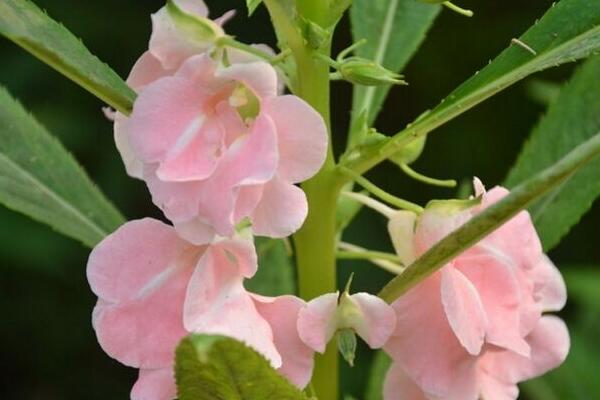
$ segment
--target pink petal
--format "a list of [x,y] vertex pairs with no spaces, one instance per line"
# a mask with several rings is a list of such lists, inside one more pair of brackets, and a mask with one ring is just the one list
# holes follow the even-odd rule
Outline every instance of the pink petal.
[[394,213],[390,218],[388,224],[388,231],[390,236],[396,253],[404,266],[410,265],[415,259],[414,239],[415,231],[415,227],[417,216],[414,212],[400,210]]
[[285,237],[290,235],[299,229],[302,225],[308,213],[308,204],[303,190],[296,186],[288,183],[278,177],[276,177],[265,185],[261,200],[251,216],[254,231],[256,235],[274,237]]
[[87,274],[92,289],[99,297],[93,316],[93,323],[100,345],[111,356],[129,366],[147,368],[161,368],[172,363],[174,349],[178,342],[186,333],[182,324],[182,306],[186,287],[197,252],[181,241],[172,228],[156,220],[145,219],[127,223],[103,241],[93,250],[88,263]]
[[261,316],[267,320],[271,327],[274,335],[274,343],[282,357],[282,365],[277,371],[287,378],[294,384],[300,388],[304,388],[310,381],[314,364],[313,351],[302,342],[299,336],[297,328],[297,322],[300,310],[305,306],[305,302],[294,296],[283,296],[272,298],[256,295],[252,295],[256,307]]
[[268,323],[258,312],[250,294],[243,288],[243,277],[240,273],[238,265],[250,263],[252,260],[243,260],[233,261],[225,248],[217,244],[209,247],[200,260],[192,276],[188,286],[184,307],[184,314],[183,319],[186,329],[191,332],[207,334],[219,334],[231,337],[246,343],[269,359],[274,368],[282,366],[282,359],[273,342],[273,333]]
[[480,353],[484,340],[487,322],[486,315],[477,290],[469,280],[458,270],[451,266],[448,266],[442,269],[441,291],[442,301],[449,323],[460,342],[470,354],[475,355]]
[[140,369],[138,379],[132,389],[131,394],[131,400],[173,400],[177,398],[177,391],[172,366],[159,369]]
[[393,363],[387,373],[385,378],[383,392],[383,399],[386,400],[429,400],[428,399],[423,392],[407,375],[399,364]]
[[527,338],[531,348],[531,357],[524,357],[509,351],[499,352],[490,355],[485,364],[485,369],[502,381],[515,383],[539,376],[557,367],[564,362],[570,347],[569,333],[565,324],[560,318],[553,316],[543,316],[538,324]]
[[[206,42],[193,38],[186,32],[178,27],[169,14],[165,6],[152,15],[152,25],[153,27],[149,45],[150,50],[155,57],[159,60],[165,69],[175,69],[179,67],[184,60],[195,54],[199,54],[208,50],[214,44],[211,42]],[[207,9],[201,1],[181,0],[177,0],[176,4],[185,12],[196,15],[200,17],[206,17],[207,13]]]
[[327,344],[333,336],[337,328],[336,323],[335,316],[338,304],[338,298],[339,294],[337,292],[323,295],[311,300],[306,307],[300,310],[297,323],[298,332],[301,339],[307,346],[320,353],[324,353]]
[[234,64],[217,72],[216,77],[242,83],[252,91],[260,100],[275,97],[278,91],[277,74],[274,68],[268,63],[261,61],[254,62]]
[[189,137],[197,134],[202,126],[202,105],[206,99],[206,95],[191,85],[189,80],[175,77],[167,77],[159,80],[147,86],[140,93],[134,105],[129,124],[130,141],[133,149],[138,157],[147,163],[160,162],[167,157],[171,149]]
[[263,103],[263,110],[274,121],[277,130],[280,158],[278,173],[281,178],[292,183],[302,182],[316,174],[325,161],[328,143],[327,128],[321,115],[301,99],[295,96],[288,95],[276,97]]
[[218,121],[211,120],[207,120],[205,115],[201,115],[192,120],[167,154],[166,158],[160,165],[156,172],[159,179],[166,181],[178,181],[180,182],[202,180],[208,178],[216,169],[223,142],[224,136]]
[[259,203],[263,195],[264,185],[258,184],[260,185],[252,185],[240,187],[235,205],[234,216],[234,221],[240,221],[245,218],[251,216]]
[[517,280],[516,270],[510,259],[497,252],[483,252],[482,254],[466,255],[457,258],[455,265],[468,279],[476,289],[482,304],[487,319],[486,332],[486,342],[514,351],[525,356],[529,355],[530,349],[521,332],[520,325],[521,314],[520,310],[525,293],[521,293],[522,288]]
[[534,296],[542,311],[546,312],[553,311],[559,311],[565,306],[567,299],[567,289],[563,278],[558,269],[546,255],[543,254],[538,264],[534,269],[533,274],[535,274],[535,289]]
[[382,347],[388,340],[392,334],[396,325],[396,317],[393,308],[384,301],[376,296],[366,293],[357,293],[350,296],[351,300],[357,305],[361,312],[362,318],[357,319],[352,325],[356,333],[373,349]]
[[519,393],[519,389],[515,383],[507,382],[498,379],[492,375],[482,371],[479,377],[479,383],[481,387],[481,394],[484,399],[488,400],[517,400]]
[[[222,15],[222,16],[215,19],[214,22],[220,26],[222,26],[228,22],[233,18],[234,18],[236,14],[236,10],[230,10],[226,12]],[[230,58],[230,62],[235,62],[233,61],[232,61]]]
[[470,210],[457,211],[452,205],[442,201],[428,205],[423,213],[420,215],[415,232],[415,251],[417,256],[422,254],[442,239],[460,227],[471,218]]
[[147,85],[161,78],[169,75],[169,71],[165,70],[160,62],[150,51],[146,51],[135,63],[127,79],[127,84],[139,93],[142,89]]
[[199,205],[203,217],[216,229],[219,234],[224,236],[231,235],[234,224],[238,222],[233,220],[235,208],[236,192],[240,186],[261,184],[270,181],[274,175],[278,161],[276,135],[273,124],[267,118],[259,117],[254,123],[251,133],[239,139],[231,145],[220,161],[219,165],[201,192]]
[[175,223],[175,229],[181,238],[197,246],[211,243],[215,239],[216,233],[213,227],[208,224],[203,222],[198,217],[190,220]]
[[200,197],[203,190],[205,190],[206,185],[205,181],[197,182],[166,182],[159,179],[156,175],[156,170],[157,164],[150,166],[145,166],[144,171],[144,178],[152,196],[153,203],[164,212],[167,218],[176,224],[185,223],[198,217]]
[[158,277],[171,267],[177,256],[186,248],[185,243],[178,237],[173,228],[157,220],[146,218],[144,219],[131,221],[123,225],[94,248],[89,257],[87,268],[87,277],[93,292],[103,299],[109,302],[119,302],[138,299],[141,291]]
[[448,399],[457,392],[457,400],[476,399],[477,393],[474,357],[470,356],[460,343],[448,323],[440,298],[440,289],[441,273],[435,273],[421,284],[411,290],[392,304],[397,317],[396,330],[384,348],[394,361],[398,363],[414,382],[432,398]]
[[119,152],[123,161],[127,174],[132,177],[139,179],[143,179],[143,163],[137,157],[133,150],[130,142],[129,123],[129,119],[122,114],[117,112],[115,115],[114,124],[114,138],[117,149]]

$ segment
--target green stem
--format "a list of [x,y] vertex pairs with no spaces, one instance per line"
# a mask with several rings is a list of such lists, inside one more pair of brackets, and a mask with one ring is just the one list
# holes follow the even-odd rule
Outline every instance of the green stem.
[[390,194],[386,192],[360,175],[356,174],[352,170],[342,167],[341,166],[340,171],[345,174],[349,175],[355,182],[374,195],[384,201],[398,208],[412,211],[418,214],[423,213],[423,208],[418,205]]
[[453,188],[457,186],[457,182],[452,179],[445,180],[432,178],[419,173],[411,168],[408,164],[399,164],[400,167],[405,174],[414,179],[430,185],[436,186],[443,187]]
[[389,261],[397,263],[401,263],[400,259],[397,255],[389,253],[376,251],[367,250],[363,251],[342,251],[336,251],[336,256],[338,259],[361,260],[370,260],[377,259]]

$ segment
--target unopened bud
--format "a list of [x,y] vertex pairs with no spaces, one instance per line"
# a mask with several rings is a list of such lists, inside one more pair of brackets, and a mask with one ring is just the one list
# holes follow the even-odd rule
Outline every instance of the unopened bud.
[[402,79],[402,75],[397,74],[370,60],[358,57],[351,57],[340,63],[338,71],[344,79],[356,84],[368,86],[376,86],[393,84],[398,85],[408,84]]
[[339,351],[342,356],[348,363],[351,367],[354,366],[355,355],[357,343],[356,335],[353,329],[346,328],[339,331],[338,334],[338,347]]
[[175,26],[191,38],[201,42],[214,42],[220,37],[224,36],[225,34],[221,26],[210,19],[187,13],[178,6],[174,0],[168,0],[166,6],[168,14],[175,24]]

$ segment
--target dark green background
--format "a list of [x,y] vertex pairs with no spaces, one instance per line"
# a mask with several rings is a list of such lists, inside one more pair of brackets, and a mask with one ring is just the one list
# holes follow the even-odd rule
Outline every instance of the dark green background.
[[[85,265],[89,250],[20,215],[0,207],[0,335],[0,399],[126,399],[136,372],[110,359],[98,347],[90,322],[94,299],[85,280]],[[127,177],[113,143],[111,125],[100,112],[102,103],[7,41],[0,39],[0,82],[70,149],[106,194],[130,219],[157,214],[143,184]],[[377,124],[382,132],[393,133],[439,101],[443,96],[485,64],[530,26],[551,4],[550,0],[465,1],[459,3],[476,10],[476,17],[469,20],[446,10],[437,21],[427,40],[405,72],[411,86],[394,89]],[[544,106],[534,101],[528,93],[530,79],[502,93],[432,134],[424,154],[413,166],[420,171],[438,177],[468,180],[475,174],[490,186],[502,182],[524,139],[544,111]],[[128,1],[118,0],[35,0],[38,4],[82,39],[90,50],[124,76],[146,47],[150,32],[150,15],[164,4],[161,0]],[[598,239],[600,208],[598,204],[549,256],[566,272],[584,271],[581,265],[600,266]],[[547,380],[541,381],[529,391],[538,395],[529,399],[553,399],[547,382],[558,381],[571,399],[593,399],[600,395],[590,390],[599,383],[578,373],[577,367],[598,351],[598,345],[581,342],[586,360],[574,359]],[[214,17],[231,8],[239,9],[237,18],[227,25],[227,30],[243,41],[273,43],[273,36],[265,10],[260,8],[252,19],[247,20],[243,0],[207,0]],[[387,165],[370,174],[372,180],[401,196],[422,203],[434,197],[442,198],[454,196],[453,190],[431,188],[408,179],[392,166]],[[376,249],[390,250],[384,219],[364,211],[346,234],[346,239]],[[600,295],[583,308],[583,302],[570,302],[564,315],[582,338],[598,335]],[[340,267],[340,285],[344,283],[350,270],[356,271],[354,289],[376,292],[389,277],[368,264],[343,262]],[[334,133],[338,151],[342,146],[347,125],[351,91],[348,84],[335,82],[333,90]],[[344,368],[344,391],[361,400],[369,358],[368,353],[360,351],[357,368]],[[572,65],[534,77],[561,83],[571,74]],[[344,20],[335,39],[338,50],[350,44],[348,23]]]

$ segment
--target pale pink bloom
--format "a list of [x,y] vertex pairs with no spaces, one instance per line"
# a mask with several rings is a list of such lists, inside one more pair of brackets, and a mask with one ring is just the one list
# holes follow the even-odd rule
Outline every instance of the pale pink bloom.
[[[265,62],[244,63],[223,67],[206,55],[190,57],[175,74],[155,80],[141,89],[132,114],[128,120],[118,118],[115,128],[123,157],[130,173],[146,180],[155,203],[175,225],[179,233],[188,240],[197,244],[208,243],[215,235],[230,236],[235,225],[245,218],[250,218],[255,234],[274,237],[288,236],[300,227],[308,213],[304,192],[295,185],[315,174],[324,161],[327,143],[326,127],[320,115],[297,96],[278,96],[277,72]],[[142,74],[136,74],[136,79],[144,80]]]
[[395,327],[396,319],[393,309],[381,299],[367,293],[358,293],[351,295],[345,292],[340,296],[338,292],[322,295],[312,300],[300,311],[297,323],[298,330],[300,337],[304,343],[317,352],[324,353],[327,344],[336,332],[343,329],[352,329],[357,334],[372,348],[380,348],[387,342]]
[[243,286],[243,280],[254,275],[257,267],[255,250],[251,240],[239,238],[218,240],[207,246],[195,246],[181,239],[172,227],[150,218],[127,223],[100,243],[91,253],[87,269],[88,279],[94,292],[99,298],[93,313],[93,325],[102,348],[112,357],[129,366],[140,369],[140,376],[132,391],[132,400],[171,400],[176,396],[172,370],[175,348],[180,340],[190,332],[226,335],[244,342],[264,355],[278,371],[299,387],[305,386],[309,381],[312,369],[312,351],[302,343],[296,331],[296,318],[305,302],[293,296],[265,297],[246,292]]
[[[386,399],[485,400],[508,400],[518,398],[517,383],[542,374],[560,365],[566,357],[570,344],[567,328],[560,319],[542,313],[561,310],[566,301],[566,289],[560,273],[544,253],[528,213],[523,211],[501,227],[428,278],[392,304],[397,316],[397,328],[385,348],[395,362],[385,382]],[[400,258],[408,264],[445,236],[508,193],[506,189],[497,187],[486,193],[477,179],[476,192],[481,198],[481,204],[465,208],[460,202],[432,202],[418,219],[407,212],[399,212],[390,218],[390,233]],[[417,394],[405,397],[404,391]]]

